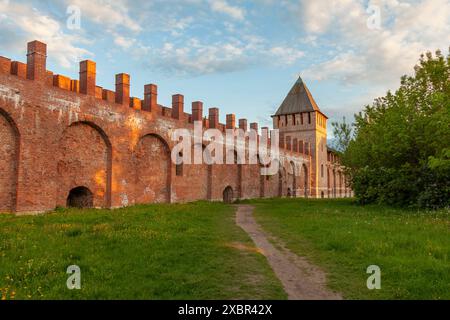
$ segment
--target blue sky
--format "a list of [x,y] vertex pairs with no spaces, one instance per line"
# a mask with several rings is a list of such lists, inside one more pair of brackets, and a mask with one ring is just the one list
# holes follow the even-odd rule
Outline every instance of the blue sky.
[[[114,74],[123,72],[131,74],[131,95],[142,97],[144,84],[155,83],[159,86],[159,103],[170,106],[171,94],[180,93],[185,95],[186,109],[190,113],[190,101],[202,100],[206,108],[219,106],[223,122],[227,113],[235,113],[238,118],[246,118],[264,125],[271,125],[271,117],[299,75],[305,80],[322,111],[335,121],[345,116],[349,119],[375,98],[398,86],[401,74],[411,73],[422,52],[439,49],[446,53],[450,43],[450,0],[428,0],[406,1],[390,0],[368,1],[346,0],[285,1],[265,0],[157,0],[153,1],[129,0],[42,0],[38,1],[0,0],[0,55],[25,60],[26,41],[37,39],[48,43],[48,68],[54,72],[77,78],[79,60],[91,59],[97,62],[97,84],[110,89],[114,89]],[[80,10],[81,28],[69,28],[67,11],[71,6]]]

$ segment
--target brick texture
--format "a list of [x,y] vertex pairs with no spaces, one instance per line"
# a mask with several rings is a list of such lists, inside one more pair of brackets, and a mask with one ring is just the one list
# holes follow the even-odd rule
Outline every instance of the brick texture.
[[[318,155],[317,143],[326,136],[325,128],[315,129],[315,115],[308,128],[289,127],[291,138],[310,143],[313,155],[307,155],[301,147],[297,152],[282,149],[282,154],[288,155],[300,163],[301,172],[300,176],[289,175],[284,169],[274,176],[260,176],[260,164],[229,165],[185,164],[179,167],[172,163],[170,156],[175,143],[170,140],[173,129],[182,128],[193,132],[195,120],[203,120],[204,130],[210,127],[224,130],[227,126],[219,122],[219,108],[211,108],[206,120],[203,114],[203,104],[197,101],[192,104],[193,115],[185,113],[183,95],[175,95],[173,101],[174,109],[157,104],[157,85],[145,85],[143,100],[129,97],[129,76],[124,74],[118,75],[116,92],[96,86],[96,62],[85,61],[80,64],[80,81],[45,71],[45,44],[36,42],[29,47],[28,63],[35,63],[31,66],[0,57],[0,212],[36,213],[51,210],[58,206],[67,206],[69,198],[87,189],[88,197],[70,203],[86,203],[91,201],[94,207],[113,208],[142,203],[181,202],[200,200],[224,200],[224,190],[231,186],[233,198],[248,198],[286,196],[290,194],[297,196],[316,196],[322,186],[327,190],[330,180],[317,180],[317,165],[322,161],[327,167],[325,178],[329,175],[333,163],[327,150]],[[334,193],[345,194],[344,178],[339,179],[339,168],[333,167],[336,174]],[[235,128],[236,117],[231,114],[228,118],[228,128]],[[247,120],[239,122],[241,128],[247,129]],[[44,73],[49,81],[41,81]],[[257,129],[258,125],[252,122],[251,127]],[[204,148],[209,142],[203,140]]]
[[18,138],[15,126],[8,117],[7,115],[0,111],[0,189],[0,211],[13,211],[15,208],[16,184],[17,178],[17,167],[18,163],[17,159],[18,145]]

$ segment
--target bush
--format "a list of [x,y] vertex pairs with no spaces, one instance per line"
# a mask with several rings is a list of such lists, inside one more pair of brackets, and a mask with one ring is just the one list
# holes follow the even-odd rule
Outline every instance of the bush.
[[440,157],[436,158],[432,156],[429,159],[426,172],[423,176],[423,182],[424,186],[423,191],[419,194],[418,201],[419,206],[424,207],[431,208],[450,207],[450,149],[444,149],[441,154]]
[[[364,204],[378,202],[395,205],[435,208],[450,206],[450,53],[446,58],[438,51],[434,58],[430,53],[421,57],[420,65],[415,67],[415,75],[410,77],[402,76],[401,87],[394,93],[388,92],[386,96],[375,100],[372,106],[366,106],[363,112],[355,116],[353,127],[354,134],[345,144],[342,155],[342,163],[346,167],[356,196],[359,202]],[[332,124],[340,137],[349,136],[339,132],[343,128]]]

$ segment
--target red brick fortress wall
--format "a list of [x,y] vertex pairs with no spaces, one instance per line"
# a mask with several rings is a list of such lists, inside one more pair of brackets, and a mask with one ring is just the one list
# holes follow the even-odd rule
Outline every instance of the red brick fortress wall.
[[[0,56],[0,212],[45,212],[59,206],[66,206],[69,196],[81,188],[88,191],[92,206],[107,208],[121,207],[140,203],[181,202],[199,200],[223,200],[226,187],[231,187],[234,198],[272,197],[287,194],[280,188],[289,184],[291,189],[300,188],[301,181],[310,177],[290,177],[279,173],[267,178],[260,175],[260,164],[229,165],[185,164],[180,172],[171,160],[171,151],[176,143],[170,140],[174,129],[184,128],[192,132],[194,128],[194,120],[203,121],[204,129],[215,128],[223,132],[227,129],[235,129],[236,120],[234,115],[227,115],[227,124],[219,123],[219,108],[211,108],[208,117],[203,116],[203,104],[198,101],[192,103],[192,114],[186,113],[184,97],[179,94],[173,96],[172,109],[157,103],[157,86],[153,84],[145,85],[144,99],[130,97],[130,76],[126,74],[117,74],[115,91],[104,89],[96,85],[96,63],[91,61],[81,61],[79,79],[73,79],[60,75],[55,75],[46,69],[46,44],[36,41],[29,43],[26,65]],[[298,150],[283,150],[283,152],[309,167],[310,156]],[[247,131],[247,119],[239,119],[239,126]]]

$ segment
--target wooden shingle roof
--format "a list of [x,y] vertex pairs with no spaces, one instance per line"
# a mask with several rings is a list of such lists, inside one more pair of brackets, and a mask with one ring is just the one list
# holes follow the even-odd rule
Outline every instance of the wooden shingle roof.
[[306,85],[300,76],[296,82],[279,108],[274,116],[283,115],[287,115],[300,113],[305,112],[320,111],[320,110]]

